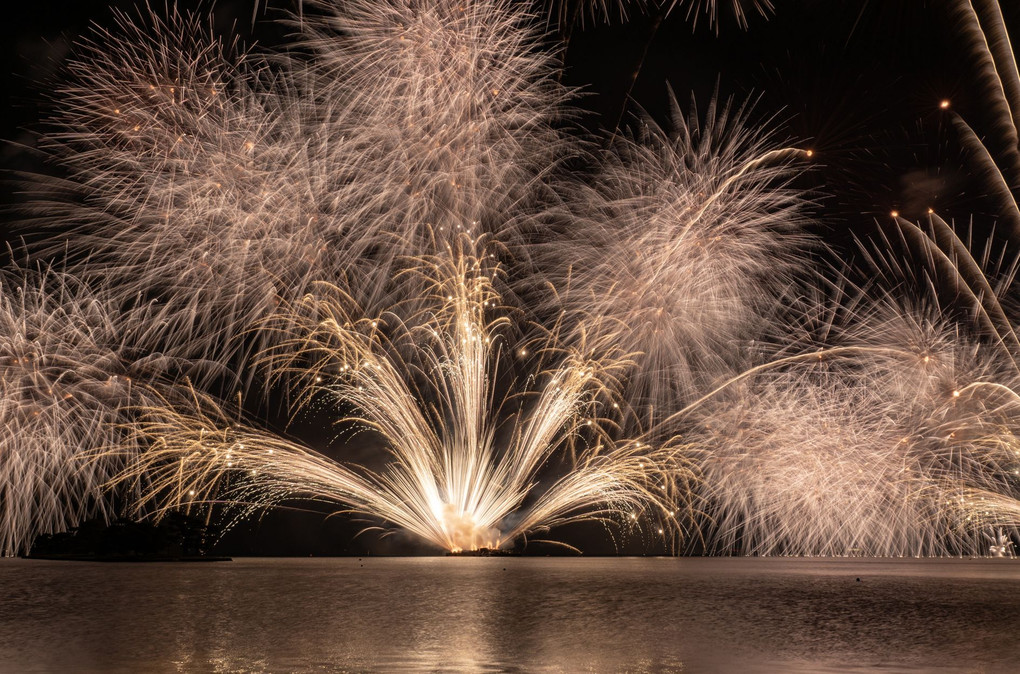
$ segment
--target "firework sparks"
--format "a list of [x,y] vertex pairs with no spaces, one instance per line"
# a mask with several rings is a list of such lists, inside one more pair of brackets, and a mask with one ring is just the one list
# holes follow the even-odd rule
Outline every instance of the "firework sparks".
[[[934,307],[911,307],[890,296],[874,301],[839,338],[847,342],[849,358],[830,357],[799,358],[776,370],[762,370],[721,402],[704,407],[699,424],[703,439],[697,442],[710,519],[706,528],[714,549],[752,554],[873,555],[884,556],[956,554],[974,549],[986,525],[1006,523],[1015,509],[1017,404],[1015,371],[999,349],[968,339]],[[978,511],[970,494],[979,491],[997,496]]]
[[[300,499],[367,515],[448,551],[505,547],[534,532],[582,520],[620,520],[671,540],[692,523],[708,550],[760,554],[944,554],[979,548],[990,526],[1015,534],[1018,521],[1020,347],[1007,294],[1017,265],[993,265],[933,212],[924,227],[893,216],[899,234],[864,252],[877,274],[874,285],[834,300],[819,290],[787,303],[811,240],[803,233],[805,194],[791,186],[808,151],[778,145],[768,134],[748,127],[746,110],[713,99],[705,115],[674,113],[672,132],[643,120],[634,138],[617,132],[597,156],[597,175],[579,180],[558,177],[564,158],[588,155],[556,125],[569,114],[570,91],[561,86],[537,18],[509,0],[451,3],[420,0],[305,2],[290,52],[261,57],[206,35],[199,20],[170,10],[168,18],[119,19],[118,31],[81,46],[50,142],[71,177],[40,186],[36,224],[70,229],[70,242],[44,241],[41,253],[66,255],[68,268],[100,290],[49,271],[4,287],[3,410],[8,429],[0,478],[0,552],[23,550],[36,533],[68,527],[87,514],[113,512],[101,486],[137,495],[138,514],[229,503],[240,516]],[[982,63],[1010,151],[994,158],[964,121],[955,121],[1014,218],[1020,220],[1007,176],[1015,170],[1020,79],[998,6],[957,4]],[[226,364],[269,398],[284,390],[287,414],[334,421],[342,433],[363,432],[384,446],[366,465],[332,457],[247,421],[241,410],[208,392],[239,383]],[[717,22],[722,2],[659,4],[659,20],[674,8]],[[733,1],[736,19],[772,10],[769,1]],[[184,357],[193,364],[186,387],[168,382]],[[500,258],[534,276],[504,279]],[[951,308],[932,299],[954,290]],[[897,246],[918,257],[896,259]]]
[[249,329],[284,303],[292,304],[306,292],[312,279],[340,279],[369,298],[386,288],[396,258],[433,251],[432,242],[465,233],[500,230],[512,241],[512,228],[564,146],[551,127],[567,94],[552,78],[551,55],[536,49],[539,37],[528,14],[508,2],[469,3],[462,10],[441,2],[310,3],[296,42],[315,57],[259,57],[209,36],[199,19],[172,11],[168,18],[119,16],[118,29],[81,46],[70,68],[73,81],[59,92],[61,113],[48,140],[73,179],[38,185],[38,209],[46,215],[30,224],[63,227],[66,221],[76,222],[68,244],[45,242],[41,252],[57,254],[69,244],[71,265],[84,261],[104,269],[105,282],[123,304],[151,303],[159,315],[135,338],[140,348],[237,364],[264,346]]
[[308,124],[288,83],[274,80],[265,63],[207,36],[198,19],[173,12],[165,20],[151,14],[135,21],[120,14],[118,31],[82,45],[70,68],[73,82],[60,91],[60,116],[54,120],[61,130],[48,136],[57,157],[73,173],[70,181],[44,183],[40,188],[44,220],[31,223],[62,227],[74,222],[68,242],[45,241],[40,252],[59,254],[69,248],[69,270],[81,274],[101,268],[103,284],[120,306],[146,307],[147,318],[133,326],[133,342],[139,349],[230,363],[246,346],[243,339],[252,321],[270,314],[281,301],[301,297],[310,274],[319,278],[333,263],[328,255],[331,223],[324,204],[336,172],[322,157],[325,140]]
[[[92,515],[111,516],[117,495],[104,492],[104,486],[141,448],[120,430],[125,407],[146,400],[145,388],[132,380],[153,381],[162,366],[160,357],[132,360],[122,340],[123,332],[107,302],[76,280],[62,273],[47,269],[3,277],[0,287],[0,415],[5,430],[0,441],[0,555],[26,552],[37,534],[61,531]],[[99,455],[113,446],[117,450]]]
[[571,229],[548,246],[547,256],[560,264],[547,280],[583,335],[593,320],[625,350],[636,354],[637,367],[630,375],[629,402],[642,411],[646,428],[717,381],[748,366],[739,346],[758,335],[794,275],[799,249],[806,248],[807,237],[801,233],[803,197],[785,185],[796,172],[790,163],[805,152],[773,145],[767,136],[743,127],[744,112],[713,101],[700,125],[695,114],[685,120],[674,101],[674,132],[670,134],[646,121],[637,140],[620,139],[596,187],[569,186],[576,208],[569,214]]
[[[296,409],[352,406],[356,412],[347,422],[376,431],[384,439],[389,458],[381,471],[335,462],[307,449],[232,424],[205,399],[192,414],[154,407],[137,428],[154,447],[142,457],[142,469],[163,499],[164,508],[209,498],[229,474],[239,476],[224,497],[256,509],[290,498],[325,500],[384,520],[446,550],[499,548],[530,532],[575,521],[652,508],[657,513],[675,509],[672,490],[661,477],[673,453],[638,441],[615,442],[608,436],[613,424],[602,417],[622,363],[606,358],[595,360],[581,351],[556,349],[554,335],[525,347],[511,342],[511,324],[502,313],[491,279],[498,270],[470,252],[475,244],[464,238],[461,249],[416,263],[409,273],[421,276],[427,308],[407,321],[390,314],[369,319],[340,288],[326,286],[291,309],[269,329],[285,333],[278,346],[264,355],[263,364],[276,374],[298,382]],[[522,353],[525,364],[535,364],[521,391],[510,366]]]
[[748,16],[755,13],[761,16],[768,16],[774,11],[774,6],[771,0],[731,0],[727,3],[723,0],[672,0],[671,4],[668,4],[668,11],[674,11],[684,12],[686,18],[696,26],[699,16],[704,15],[710,26],[714,26],[718,32],[721,11],[727,4],[730,13],[735,19],[740,27],[746,29],[748,25]]
[[1014,188],[1016,175],[1020,172],[1020,134],[1017,123],[1020,118],[1020,72],[998,0],[974,3],[970,0],[960,0],[950,5],[963,37],[970,43],[971,49],[979,64],[978,76],[983,87],[983,99],[993,114],[995,146],[1001,143],[1001,151],[992,149],[993,143],[984,139],[966,120],[953,111],[947,100],[939,106],[950,115],[964,145],[968,149],[983,184],[999,203],[1001,217],[1010,224],[1014,241],[1020,236],[1020,209]]
[[398,2],[311,3],[321,13],[315,18],[304,16],[299,44],[315,56],[294,68],[317,85],[312,100],[319,107],[330,137],[346,139],[336,150],[350,169],[347,180],[357,194],[344,202],[343,217],[348,223],[348,242],[359,255],[362,297],[385,285],[400,257],[438,253],[463,235],[497,234],[505,245],[513,245],[544,191],[544,181],[566,154],[577,152],[553,126],[565,115],[569,92],[557,82],[554,55],[541,48],[542,35],[525,4],[500,0],[454,3],[403,0]]

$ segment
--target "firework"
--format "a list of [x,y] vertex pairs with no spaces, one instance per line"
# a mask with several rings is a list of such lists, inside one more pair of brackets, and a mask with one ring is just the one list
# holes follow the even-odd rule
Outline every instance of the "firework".
[[980,299],[966,287],[964,272],[956,271],[951,280],[968,308],[976,303],[978,318],[971,328],[950,318],[951,312],[932,299],[939,268],[958,269],[958,259],[921,250],[934,267],[907,276],[887,267],[876,276],[896,279],[896,292],[874,289],[843,294],[840,307],[828,306],[802,322],[813,349],[766,362],[734,378],[681,412],[693,417],[688,441],[692,444],[703,489],[704,535],[711,550],[749,554],[871,555],[944,555],[979,550],[988,526],[1015,527],[1020,481],[1020,454],[1017,442],[1018,371],[1011,351],[997,338],[990,340],[979,331],[995,325],[979,314],[999,305],[996,297]]
[[542,46],[536,19],[523,4],[502,0],[460,3],[403,0],[384,2],[310,3],[318,13],[302,17],[299,44],[314,56],[295,69],[317,86],[312,97],[333,139],[344,139],[333,148],[350,168],[347,179],[358,195],[345,202],[343,215],[360,261],[364,295],[385,284],[399,258],[441,252],[461,235],[497,235],[504,245],[515,245],[545,193],[544,181],[567,153],[577,153],[553,126],[565,116],[569,92],[557,82],[554,55]]
[[723,0],[672,0],[668,5],[668,11],[684,12],[685,16],[696,27],[699,16],[704,15],[710,25],[718,31],[722,6],[728,4],[729,10],[741,28],[747,29],[748,25],[748,15],[756,13],[763,17],[770,15],[774,9],[773,3],[769,0],[731,0],[727,3]]
[[55,155],[71,172],[70,180],[42,184],[40,199],[45,218],[31,223],[65,229],[72,222],[67,242],[46,240],[40,250],[44,254],[69,252],[69,270],[81,274],[101,268],[101,281],[120,306],[146,310],[148,318],[132,326],[134,346],[152,352],[230,362],[247,347],[243,339],[252,322],[270,313],[282,300],[301,296],[309,273],[319,278],[330,266],[325,200],[336,171],[322,158],[321,146],[329,142],[306,123],[289,83],[275,79],[266,64],[208,36],[198,19],[172,12],[165,20],[149,14],[137,20],[119,14],[118,31],[82,45],[70,68],[74,81],[60,90],[60,115],[54,121],[58,129],[47,136]]
[[[875,365],[859,356],[834,375],[831,363],[761,376],[743,386],[733,403],[707,407],[695,430],[699,472],[704,486],[704,535],[710,549],[725,553],[823,555],[939,555],[973,551],[985,526],[1007,522],[1015,527],[1016,481],[1015,395],[997,385],[942,389],[951,376],[966,377],[959,362],[949,361],[940,376],[916,372],[917,355],[905,350],[896,358],[894,375],[881,357]],[[923,378],[930,387],[919,401],[906,396],[907,384]]]
[[1013,546],[1013,542],[1006,535],[1000,527],[994,535],[986,534],[985,536],[991,545],[989,547],[989,554],[994,557],[1014,557]]
[[[119,16],[118,33],[85,44],[71,69],[76,81],[61,91],[62,111],[50,140],[72,179],[43,185],[38,226],[71,221],[69,264],[84,277],[100,282],[130,319],[123,322],[125,342],[140,351],[244,366],[250,352],[270,353],[274,383],[308,374],[298,363],[315,350],[279,326],[301,308],[341,311],[354,323],[385,301],[384,320],[406,328],[401,348],[374,354],[386,373],[333,392],[362,409],[363,420],[386,437],[399,470],[373,478],[337,471],[340,488],[327,480],[303,493],[371,512],[448,549],[514,540],[520,533],[642,501],[646,444],[614,444],[594,431],[584,436],[577,415],[596,411],[600,375],[620,368],[610,355],[604,367],[587,355],[564,356],[559,367],[541,371],[548,391],[522,395],[516,413],[492,404],[510,374],[494,364],[514,357],[500,351],[507,318],[489,325],[477,311],[497,309],[495,291],[488,286],[438,310],[431,301],[438,285],[479,282],[476,270],[456,269],[458,281],[397,271],[408,253],[443,256],[483,230],[513,244],[543,175],[556,165],[562,144],[552,125],[567,94],[554,80],[550,54],[540,51],[533,18],[510,2],[444,3],[308,3],[297,40],[302,55],[262,59],[207,36],[198,19],[171,11],[168,18]],[[185,425],[178,433],[205,435],[214,401],[194,391],[196,404],[175,412],[178,402],[147,406]],[[522,510],[538,473],[554,454],[570,456],[571,465]],[[384,346],[348,331],[337,335],[333,358],[371,354]],[[139,480],[168,456],[155,448],[125,474]],[[260,481],[294,482],[301,471],[257,471]],[[469,322],[485,344],[452,343]],[[521,421],[504,449],[507,419],[531,418],[531,404],[539,409],[533,421]],[[304,301],[315,280],[336,300]],[[430,392],[445,402],[427,403],[415,379],[429,376]],[[181,498],[156,479],[147,494]],[[418,347],[409,340],[431,334],[436,343]],[[155,446],[178,448],[164,431]],[[209,497],[218,481],[197,488]],[[391,481],[380,495],[378,478]],[[313,329],[305,339],[328,336]],[[155,440],[147,431],[132,438]]]
[[644,0],[620,0],[616,1],[600,0],[545,0],[546,12],[551,22],[556,24],[561,31],[568,37],[576,25],[583,25],[586,20],[609,22],[616,18],[625,21],[632,15],[645,13],[651,9],[657,8],[657,3]]
[[771,0],[731,0],[727,3],[715,0],[619,0],[612,2],[605,0],[547,0],[550,9],[549,14],[559,25],[568,27],[587,18],[609,21],[616,16],[625,21],[629,15],[655,12],[664,17],[675,11],[680,12],[695,28],[702,17],[718,31],[721,11],[728,3],[730,13],[736,20],[739,26],[745,29],[748,27],[748,15],[755,13],[766,17],[775,9]]
[[952,111],[952,101],[944,100],[938,105],[950,115],[964,146],[969,152],[984,186],[998,202],[1001,217],[1008,225],[1014,242],[1020,234],[1020,212],[1014,187],[1016,178],[1020,173],[1020,134],[1017,129],[1020,118],[1020,72],[998,0],[960,0],[949,4],[952,12],[978,63],[978,75],[984,100],[993,117],[993,137],[987,140],[959,115]]
[[[2,552],[24,550],[32,536],[115,510],[115,499],[132,497],[137,515],[224,505],[239,517],[298,500],[326,503],[449,551],[506,547],[535,532],[586,519],[652,527],[671,546],[696,527],[689,546],[750,554],[943,554],[980,549],[990,527],[1001,527],[997,547],[1020,525],[1020,462],[1017,419],[1020,346],[1008,294],[1018,267],[987,246],[982,255],[934,213],[922,226],[897,219],[895,234],[863,249],[873,283],[806,289],[805,193],[793,186],[808,151],[785,146],[749,124],[747,108],[713,99],[705,112],[682,115],[674,100],[672,131],[641,119],[633,136],[617,130],[601,150],[562,131],[572,93],[560,84],[537,17],[510,0],[452,3],[427,0],[304,2],[286,52],[259,56],[213,37],[194,16],[119,18],[118,30],[82,45],[48,141],[70,176],[39,185],[35,224],[62,232],[36,249],[60,257],[81,281],[49,270],[5,286],[4,409],[8,430],[0,479]],[[1011,184],[1020,80],[997,5],[958,3],[987,73],[1009,152],[993,157],[962,119],[956,123],[1020,224]],[[252,421],[252,410],[217,397],[229,387],[278,401],[294,420],[332,421],[347,447],[318,450]],[[672,9],[718,21],[717,2],[659,4],[657,23]],[[564,178],[560,169],[567,158],[596,165],[594,176]],[[739,23],[771,4],[733,1]],[[356,440],[380,447],[354,457]]]
[[[257,509],[295,498],[321,500],[376,517],[450,551],[503,546],[530,532],[575,521],[652,508],[657,518],[671,509],[675,478],[667,487],[661,470],[673,454],[636,440],[613,442],[611,421],[601,416],[620,407],[611,400],[612,383],[623,363],[604,357],[596,361],[578,349],[556,349],[554,334],[538,343],[517,343],[491,282],[498,269],[487,257],[473,255],[474,243],[464,239],[461,248],[439,257],[419,260],[408,273],[422,276],[428,308],[406,322],[392,313],[368,319],[343,290],[327,285],[290,310],[270,329],[284,332],[278,347],[263,355],[264,366],[301,386],[295,393],[297,409],[354,408],[345,423],[380,434],[389,457],[378,471],[329,459],[315,452],[232,423],[208,400],[196,401],[197,411],[180,413],[164,407],[146,410],[137,432],[153,445],[141,462],[165,508],[211,499],[213,495]],[[514,374],[522,362],[530,366],[523,382]],[[221,484],[232,476],[235,484],[223,491]]]
[[[437,236],[488,230],[513,230],[541,175],[555,165],[561,143],[551,125],[566,94],[553,80],[549,55],[539,51],[531,17],[507,2],[468,3],[464,11],[444,3],[410,2],[308,4],[297,43],[313,57],[257,57],[212,37],[197,18],[171,11],[168,18],[119,16],[117,31],[83,44],[70,67],[74,82],[60,90],[61,110],[48,140],[73,177],[40,185],[38,225],[63,227],[70,220],[70,265],[85,261],[104,270],[104,281],[123,305],[153,304],[158,330],[142,330],[135,338],[140,348],[237,364],[264,345],[250,329],[282,303],[292,303],[306,292],[311,279],[330,279],[372,296],[386,288],[394,261],[405,253],[427,253]],[[66,245],[48,241],[42,253],[61,253]]]
[[548,284],[557,290],[557,300],[583,335],[594,321],[602,332],[625,351],[635,353],[636,367],[629,375],[628,401],[638,410],[646,428],[718,382],[748,366],[745,345],[759,334],[796,273],[799,250],[806,250],[808,239],[802,232],[804,198],[787,184],[797,172],[791,162],[806,152],[777,146],[768,135],[745,127],[745,111],[712,101],[701,125],[695,112],[685,119],[674,102],[674,131],[670,134],[645,120],[637,140],[619,139],[595,186],[569,185],[568,230],[546,247]]
[[0,416],[5,430],[0,442],[0,554],[26,553],[37,534],[63,531],[90,516],[109,516],[115,512],[115,500],[126,495],[106,492],[103,487],[141,449],[120,430],[125,407],[145,400],[144,389],[133,380],[151,381],[167,368],[162,357],[133,358],[123,342],[121,325],[105,300],[68,275],[49,269],[5,275],[0,284]]

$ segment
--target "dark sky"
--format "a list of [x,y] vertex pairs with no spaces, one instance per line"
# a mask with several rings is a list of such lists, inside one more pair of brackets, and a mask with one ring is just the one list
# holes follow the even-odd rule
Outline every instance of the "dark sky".
[[[779,137],[816,150],[815,170],[803,179],[819,200],[817,232],[836,247],[846,244],[849,232],[866,233],[894,208],[908,217],[919,217],[931,206],[950,219],[965,221],[973,215],[986,226],[994,219],[982,197],[982,188],[968,177],[968,164],[938,103],[945,98],[980,131],[986,126],[972,58],[948,11],[950,0],[776,0],[776,13],[767,19],[753,15],[746,31],[724,14],[718,33],[702,19],[695,30],[680,11],[665,18],[654,33],[657,17],[636,15],[628,23],[592,24],[573,29],[565,57],[565,81],[586,91],[578,104],[588,112],[581,124],[596,132],[616,125],[633,72],[647,51],[624,122],[639,105],[659,121],[666,121],[667,82],[685,106],[692,93],[703,107],[718,88],[722,95],[754,100],[752,123],[769,123]],[[92,22],[111,26],[110,4],[127,9],[135,3],[105,0],[36,0],[7,3],[0,27],[2,94],[0,136],[9,142],[0,147],[0,165],[9,170],[41,170],[29,149],[34,142],[31,132],[44,112],[42,101],[75,41]],[[363,543],[349,540],[359,525],[315,515],[272,514],[257,535],[244,526],[228,541],[235,552],[288,553],[359,552]],[[215,4],[218,28],[226,31],[234,22],[244,38],[272,46],[282,38],[261,10],[252,29],[253,0],[222,0]],[[609,538],[581,528],[557,534],[594,552],[609,552]],[[1020,3],[1002,1],[1009,22],[1020,31]],[[287,1],[269,0],[270,7],[289,7]],[[398,537],[390,549],[404,549]],[[5,188],[7,202],[16,187]],[[201,4],[185,0],[182,8]],[[640,552],[642,544],[626,548]]]

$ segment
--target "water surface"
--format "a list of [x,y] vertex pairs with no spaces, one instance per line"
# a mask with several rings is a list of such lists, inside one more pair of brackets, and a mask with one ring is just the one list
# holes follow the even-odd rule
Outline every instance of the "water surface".
[[0,672],[309,672],[418,671],[622,672],[837,671],[1020,671],[1020,560],[898,560],[591,558],[366,558],[242,559],[220,564],[117,564],[0,560]]

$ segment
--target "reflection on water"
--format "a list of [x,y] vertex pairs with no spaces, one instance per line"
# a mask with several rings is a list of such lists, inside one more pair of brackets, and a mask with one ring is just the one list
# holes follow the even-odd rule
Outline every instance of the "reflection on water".
[[244,559],[222,564],[110,564],[0,560],[0,671],[20,672],[563,671],[826,671],[869,670],[1020,671],[1020,562],[1008,560],[918,560],[518,558],[373,558],[355,559]]

